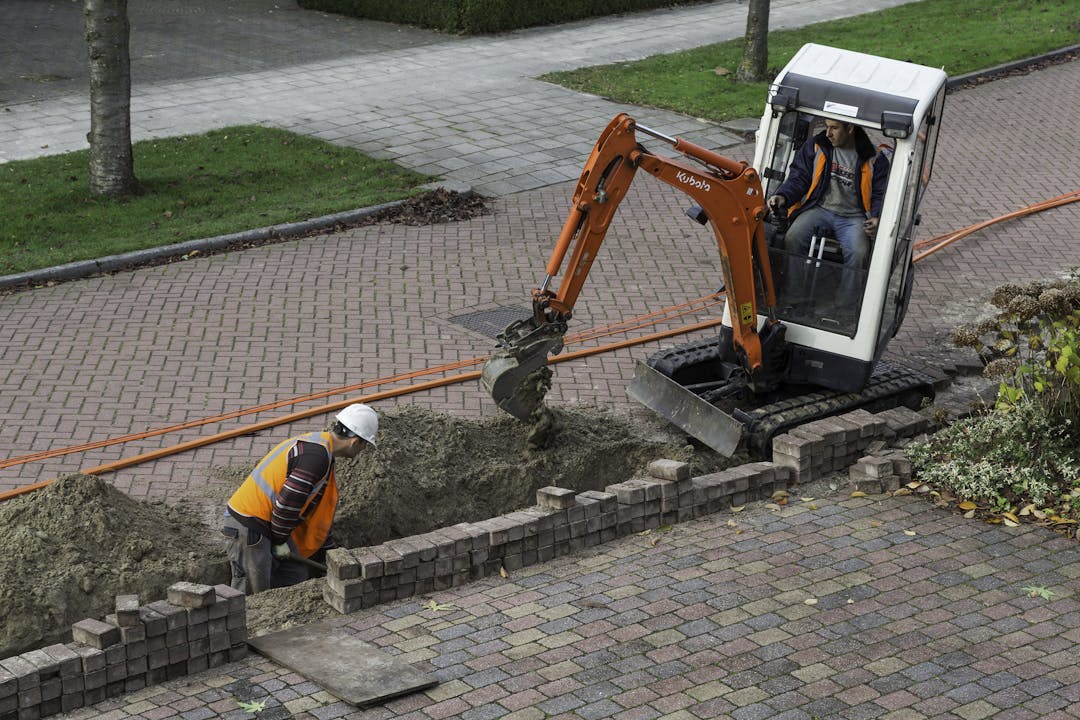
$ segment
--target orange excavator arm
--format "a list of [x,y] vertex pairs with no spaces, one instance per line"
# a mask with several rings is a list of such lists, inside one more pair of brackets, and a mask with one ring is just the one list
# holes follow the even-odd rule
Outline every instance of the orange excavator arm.
[[[774,307],[776,296],[763,227],[765,204],[759,176],[747,163],[732,160],[679,138],[670,137],[637,124],[632,117],[621,113],[608,124],[593,149],[576,186],[571,210],[548,261],[544,283],[533,292],[533,317],[512,324],[499,336],[500,348],[487,362],[480,380],[499,406],[519,419],[527,420],[542,400],[551,376],[546,364],[548,355],[558,353],[575,304],[614,215],[639,169],[691,196],[701,208],[714,232],[721,258],[723,280],[727,290],[734,341],[750,379],[763,372],[761,343],[757,330],[758,297],[763,299],[769,323],[775,323]],[[682,156],[670,159],[650,153],[636,140],[639,132],[668,143]],[[569,253],[568,263],[556,290],[551,287]]]

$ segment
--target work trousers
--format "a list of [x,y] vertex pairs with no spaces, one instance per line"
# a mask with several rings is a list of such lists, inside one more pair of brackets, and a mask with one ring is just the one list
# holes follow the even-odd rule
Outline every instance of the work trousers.
[[810,249],[811,239],[816,232],[822,232],[826,235],[835,238],[842,248],[843,254],[844,270],[837,297],[837,301],[856,306],[861,298],[861,272],[864,268],[869,252],[869,239],[863,227],[864,217],[847,217],[838,215],[819,206],[815,206],[800,213],[792,223],[785,237],[786,249],[793,261],[806,256]]
[[222,529],[227,545],[226,550],[231,569],[231,587],[249,594],[254,594],[271,588],[286,587],[305,581],[309,576],[308,567],[303,563],[290,559],[281,560],[274,557],[270,538],[243,525],[226,511]]

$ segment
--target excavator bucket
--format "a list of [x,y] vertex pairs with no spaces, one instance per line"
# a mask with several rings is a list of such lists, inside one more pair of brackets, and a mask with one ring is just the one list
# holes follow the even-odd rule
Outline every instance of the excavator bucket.
[[551,385],[552,372],[547,366],[548,356],[562,351],[566,323],[537,325],[530,317],[510,324],[498,337],[501,348],[486,361],[481,374],[480,384],[493,399],[499,408],[520,420],[528,422],[535,411],[539,409]]
[[742,438],[744,426],[740,421],[707,402],[656,370],[638,360],[634,377],[626,392],[637,401],[718,452],[729,457],[734,454]]

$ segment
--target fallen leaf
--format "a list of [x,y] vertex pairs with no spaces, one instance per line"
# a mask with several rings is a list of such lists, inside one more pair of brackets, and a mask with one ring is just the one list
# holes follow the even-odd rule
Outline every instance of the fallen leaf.
[[1002,512],[1002,517],[1019,525],[1019,519],[1014,513],[1010,512]]
[[848,598],[847,600],[847,604],[854,604],[855,601],[851,598]]
[[913,490],[918,488],[919,486],[923,484],[919,481],[914,481],[906,484],[905,487],[906,487]]
[[649,539],[649,543],[651,547],[655,547],[658,543],[660,539],[656,537],[653,537]]
[[428,603],[424,604],[422,608],[432,611],[438,612],[447,610],[452,609],[453,606],[449,604],[441,604],[432,599],[428,601]]
[[1019,527],[1020,523],[1007,517],[1003,518],[1003,523],[1008,527]]
[[778,490],[773,493],[771,497],[774,499],[790,497],[786,490]]
[[499,573],[502,578],[508,578],[508,573],[503,566],[500,566],[500,570]]
[[781,506],[775,503],[765,503],[764,506],[767,509],[773,511],[779,511],[782,509]]
[[970,519],[974,518],[976,514],[975,510],[971,510],[963,514],[964,519]]
[[1033,503],[1023,507],[1019,512],[1019,516],[1026,516],[1033,513],[1032,512],[1036,509]]
[[977,508],[977,504],[969,500],[966,500],[958,504],[959,509],[966,511],[973,510]]
[[1030,586],[1022,588],[1024,591],[1028,593],[1029,597],[1042,597],[1043,599],[1050,600],[1056,595],[1053,590],[1040,586]]
[[915,531],[909,530],[905,530],[902,532],[906,535],[911,536],[915,536],[917,533]]
[[803,502],[812,502],[817,498],[811,497],[802,497],[799,499]]
[[867,495],[865,492],[856,490],[856,491],[851,492],[850,497],[855,498],[862,497],[866,497]]
[[714,68],[714,74],[718,76],[724,76],[729,75],[731,71],[723,67],[718,66]]
[[256,701],[251,701],[249,702],[237,700],[237,703],[241,709],[249,713],[256,714],[264,710],[267,702],[266,700]]
[[740,512],[744,510],[746,506],[744,505],[742,506],[731,506],[730,511],[734,513]]
[[900,488],[893,493],[894,496],[900,496],[913,494],[911,490],[905,487]]
[[804,600],[804,604],[809,605],[816,605],[818,602],[817,598],[811,597]]

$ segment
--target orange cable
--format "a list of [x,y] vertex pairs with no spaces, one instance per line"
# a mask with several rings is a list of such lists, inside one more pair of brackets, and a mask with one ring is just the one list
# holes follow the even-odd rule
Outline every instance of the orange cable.
[[[372,402],[466,381],[479,379],[481,371],[472,371],[443,378],[436,379],[401,388],[382,391],[352,399],[337,401],[318,407],[294,412],[278,418],[251,424],[246,426],[181,443],[80,471],[84,474],[96,475],[114,471],[231,438],[260,431],[268,428],[340,409],[355,402]],[[670,330],[662,331],[597,347],[580,350],[551,358],[549,362],[553,364],[577,359],[715,326],[721,323],[721,319],[713,319]],[[51,479],[33,484],[0,492],[0,502],[46,487],[56,480]]]

